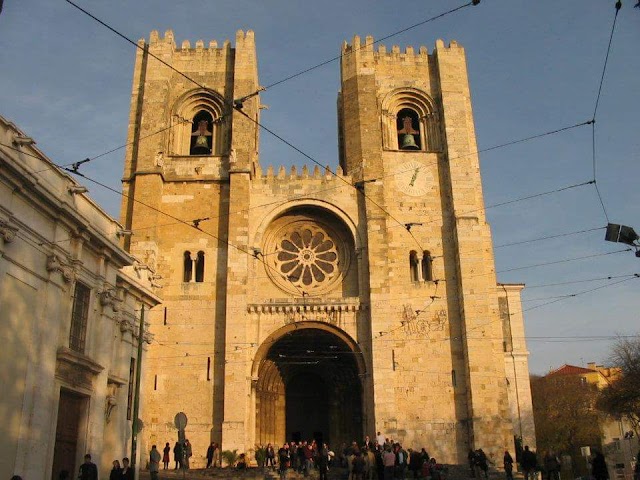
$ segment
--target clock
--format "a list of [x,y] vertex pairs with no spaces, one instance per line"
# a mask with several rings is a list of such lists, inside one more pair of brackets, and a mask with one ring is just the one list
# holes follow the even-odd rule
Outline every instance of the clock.
[[412,160],[404,163],[397,167],[395,177],[396,185],[399,191],[411,196],[421,196],[427,193],[429,185],[429,180],[426,166],[418,161]]

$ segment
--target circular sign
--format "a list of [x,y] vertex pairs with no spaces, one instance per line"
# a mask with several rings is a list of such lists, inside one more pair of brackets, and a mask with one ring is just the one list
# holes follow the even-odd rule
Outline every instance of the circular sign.
[[174,419],[174,423],[176,427],[179,430],[183,430],[186,428],[187,424],[187,417],[185,413],[184,412],[180,412],[175,415]]

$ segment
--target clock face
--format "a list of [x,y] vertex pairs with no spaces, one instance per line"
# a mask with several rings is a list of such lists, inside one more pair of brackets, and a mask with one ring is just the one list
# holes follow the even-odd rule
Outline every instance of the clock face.
[[421,196],[427,193],[429,185],[428,173],[425,165],[415,160],[406,162],[397,167],[395,175],[396,181],[396,185],[399,191],[411,196]]

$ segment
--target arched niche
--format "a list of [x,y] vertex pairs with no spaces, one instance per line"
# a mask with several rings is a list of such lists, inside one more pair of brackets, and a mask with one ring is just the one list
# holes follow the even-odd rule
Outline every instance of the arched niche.
[[198,89],[187,92],[176,101],[171,112],[171,122],[176,125],[171,129],[169,151],[171,155],[190,156],[214,156],[225,155],[228,151],[229,123],[224,115],[224,99],[218,93],[211,90]]
[[[439,117],[435,102],[429,95],[422,91],[411,87],[397,88],[390,92],[382,99],[381,106],[382,116],[383,148],[389,150],[436,152],[441,151],[442,147],[441,129]],[[410,146],[408,140],[403,144],[404,135],[414,136],[414,146]]]

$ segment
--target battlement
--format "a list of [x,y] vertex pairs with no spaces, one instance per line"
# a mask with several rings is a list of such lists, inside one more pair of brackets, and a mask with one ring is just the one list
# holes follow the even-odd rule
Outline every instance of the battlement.
[[[162,38],[157,30],[153,30],[150,35],[149,44],[150,47],[164,47],[168,46],[173,50],[177,52],[188,53],[195,52],[231,50],[231,42],[227,39],[223,42],[222,47],[218,47],[218,42],[214,40],[209,41],[207,48],[203,40],[197,40],[193,49],[189,40],[184,40],[178,49],[174,35],[173,30],[167,30]],[[239,29],[236,33],[236,48],[249,47],[254,47],[255,43],[254,34],[252,30],[243,31]],[[140,39],[138,43],[141,45],[145,45],[145,39]]]
[[311,173],[308,166],[304,165],[298,174],[298,167],[292,166],[289,171],[282,165],[278,167],[277,173],[272,165],[269,165],[265,173],[260,166],[256,165],[255,169],[256,178],[260,179],[267,182],[282,180],[290,181],[295,180],[301,180],[312,179],[328,181],[334,180],[345,179],[350,183],[351,175],[344,175],[342,168],[338,166],[334,175],[328,166],[323,169],[316,165]]
[[[370,59],[374,59],[379,62],[384,62],[387,60],[397,61],[399,60],[408,63],[427,63],[429,56],[429,52],[427,46],[420,46],[416,52],[413,46],[406,46],[403,52],[399,45],[392,45],[390,52],[385,45],[381,44],[374,49],[375,39],[371,36],[366,36],[363,43],[360,36],[354,35],[351,45],[344,40],[342,47],[342,51],[343,59],[347,59],[353,55],[357,58]],[[443,40],[437,39],[434,51],[443,50],[464,50],[454,39],[446,47]]]

